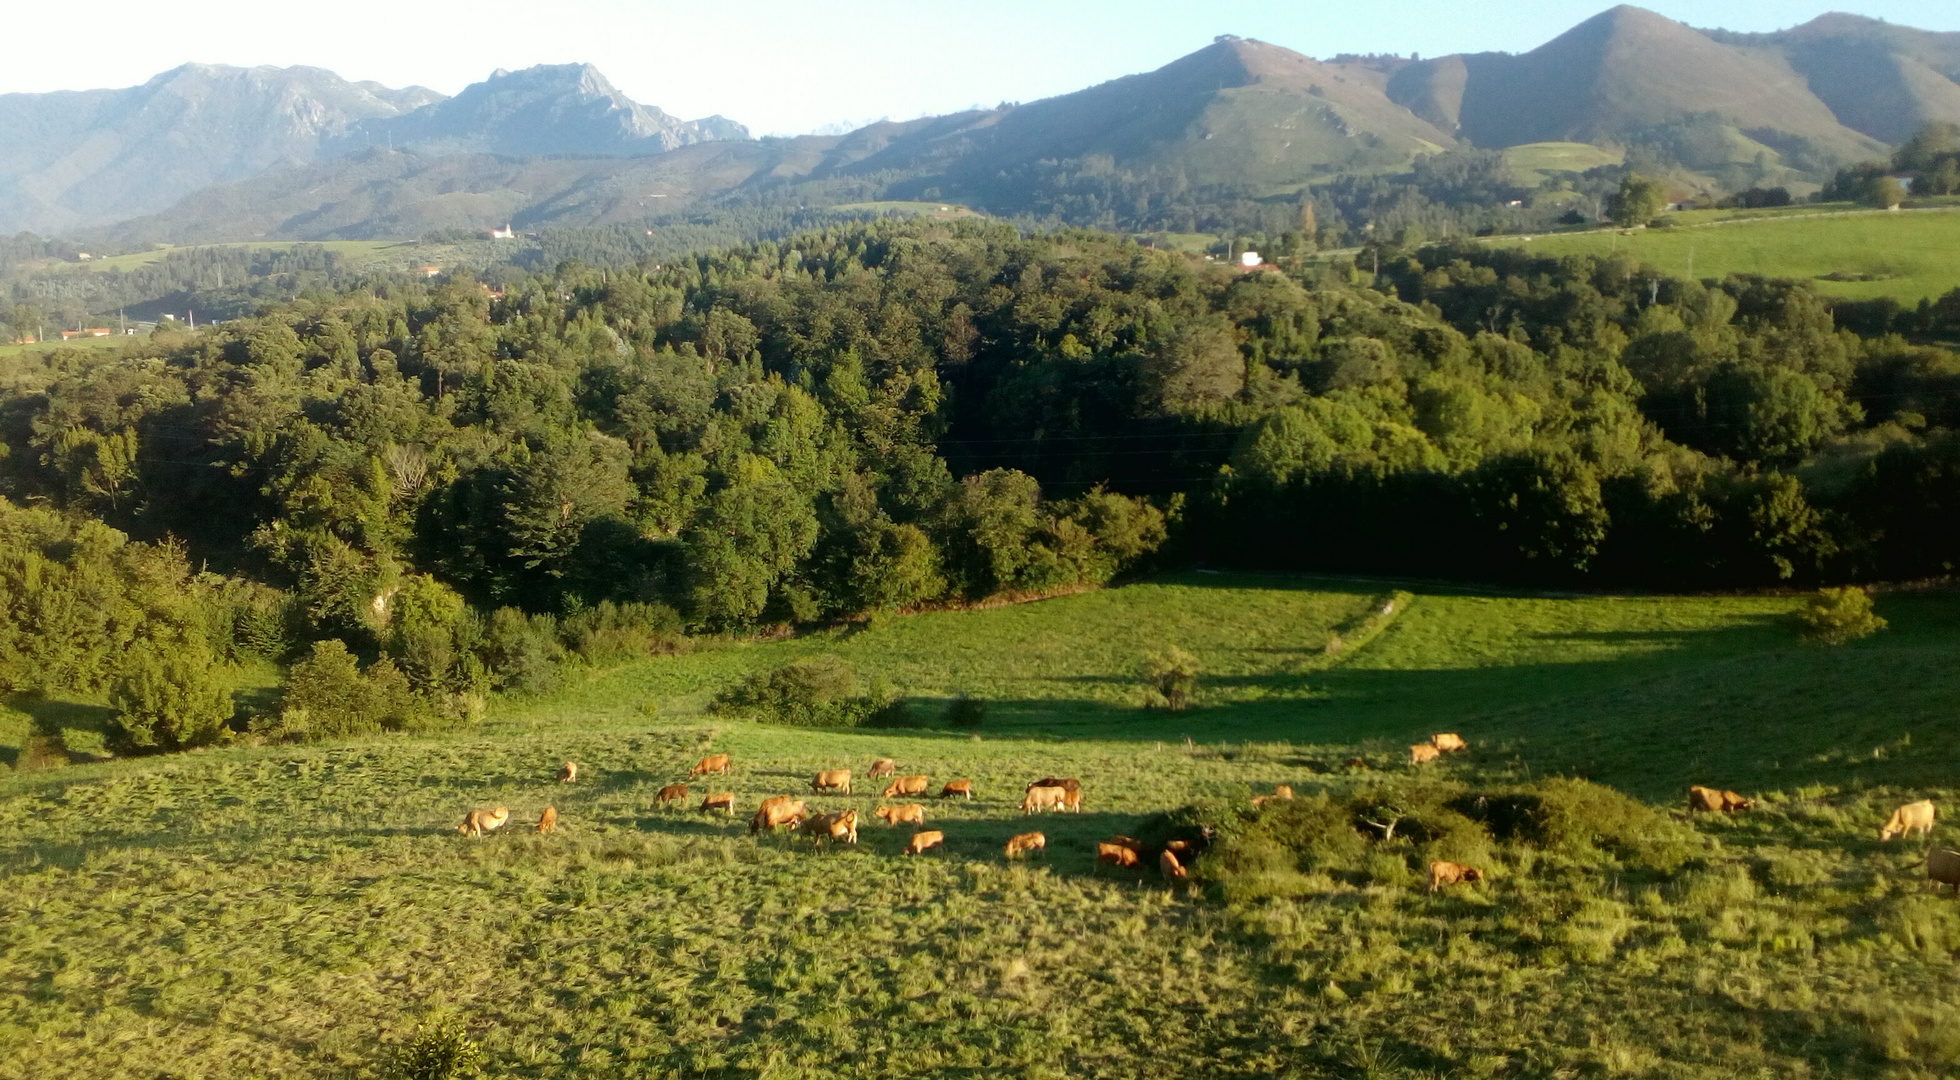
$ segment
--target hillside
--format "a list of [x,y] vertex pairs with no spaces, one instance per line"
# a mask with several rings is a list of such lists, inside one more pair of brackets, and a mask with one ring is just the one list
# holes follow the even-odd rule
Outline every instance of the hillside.
[[1783,55],[1805,78],[1812,93],[1829,106],[1843,124],[1885,143],[1901,143],[1929,122],[1960,123],[1960,33],[1929,32],[1855,15],[1832,13],[1784,32],[1746,35],[1710,32],[1716,40]]
[[[1382,634],[1338,663],[1323,655],[1325,636],[1385,595],[1371,582],[1197,576],[995,611],[902,618],[853,637],[728,646],[598,673],[563,695],[516,704],[470,736],[220,749],[188,757],[45,767],[0,775],[0,885],[4,885],[0,1074],[132,1077],[193,1070],[213,1080],[381,1070],[417,1031],[454,1022],[498,1075],[545,1078],[608,1072],[774,1074],[784,1067],[869,1078],[1023,1073],[1111,1077],[1536,1075],[1559,1071],[1651,1080],[1826,1074],[1868,1080],[1932,1077],[1948,1067],[1960,914],[1919,880],[1917,841],[1875,842],[1871,828],[1901,800],[1952,800],[1950,715],[1960,698],[1945,660],[1960,611],[1946,594],[1883,598],[1893,631],[1834,653],[1793,643],[1778,599],[1545,599],[1419,590]],[[825,649],[922,690],[965,684],[991,702],[978,730],[818,731],[699,716],[690,702],[734,672]],[[1534,778],[1577,773],[1619,784],[1673,809],[1642,819],[1676,856],[1427,834],[1412,816],[1395,841],[1313,816],[1327,799],[1417,808],[1476,792],[1567,791]],[[1200,799],[1252,837],[1304,826],[1361,852],[1351,869],[1317,848],[1311,872],[1244,861],[1267,849],[1231,840],[1197,862],[1202,890],[1165,889],[1154,874],[1096,868],[1092,844],[1117,833],[1149,835],[1153,813]],[[878,792],[808,797],[808,774],[885,756],[932,778],[971,777],[975,800],[924,800],[944,845],[916,859],[898,853],[907,834],[868,817]],[[1198,707],[1174,716],[1123,702],[1142,649],[1139,620],[1195,650],[1209,671]],[[866,816],[855,848],[747,833],[743,819],[761,796],[783,792]],[[1042,774],[1081,778],[1083,813],[1023,815],[1021,785]],[[1733,819],[1678,810],[1682,779],[1734,786],[1759,804]],[[734,775],[692,784],[686,809],[659,808],[653,794],[709,750],[733,753]],[[1420,866],[1439,853],[1477,861],[1493,880],[1429,895]],[[1436,730],[1460,730],[1471,751],[1416,771],[1401,746]],[[453,831],[466,808],[509,806],[513,824],[479,841]],[[1046,833],[1047,850],[1010,864],[1000,845],[1028,828]],[[734,791],[734,819],[693,811],[704,790]],[[1299,799],[1255,813],[1244,800],[1284,782]],[[15,699],[15,709],[86,725],[86,712]],[[547,803],[559,816],[551,836],[528,828]],[[565,759],[582,764],[578,784],[553,781]],[[1907,696],[1874,694],[1874,674]]]

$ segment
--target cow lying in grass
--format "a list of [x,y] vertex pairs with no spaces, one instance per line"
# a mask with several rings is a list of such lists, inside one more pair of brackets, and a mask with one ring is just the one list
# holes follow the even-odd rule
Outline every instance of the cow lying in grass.
[[1700,786],[1691,786],[1688,790],[1688,806],[1690,812],[1721,812],[1731,814],[1737,811],[1754,809],[1754,801],[1746,798],[1733,791],[1716,789]]

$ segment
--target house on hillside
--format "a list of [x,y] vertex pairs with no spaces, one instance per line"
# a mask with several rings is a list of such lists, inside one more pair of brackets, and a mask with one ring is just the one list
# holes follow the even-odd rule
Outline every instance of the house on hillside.
[[510,223],[508,223],[500,229],[493,227],[490,231],[490,235],[492,239],[514,239],[516,235]]

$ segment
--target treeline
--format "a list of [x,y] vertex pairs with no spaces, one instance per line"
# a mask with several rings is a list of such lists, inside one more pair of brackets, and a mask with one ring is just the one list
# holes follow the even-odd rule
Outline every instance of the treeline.
[[[684,637],[1083,587],[1165,558],[1621,587],[1698,588],[1946,574],[1960,550],[1960,359],[1936,341],[1960,337],[1960,294],[1921,307],[1881,334],[1856,334],[1803,282],[1670,280],[1624,257],[1548,259],[1474,246],[1372,249],[1382,271],[1248,272],[1085,230],[1026,236],[999,225],[882,220],[617,272],[566,265],[492,295],[470,283],[384,285],[281,305],[198,336],[165,331],[118,357],[49,371],[47,385],[0,402],[4,495],[54,508],[47,520],[118,529],[282,599],[281,655],[335,673],[349,706],[320,695],[278,722],[297,733],[467,722],[486,691],[546,689],[566,663],[603,663],[684,646]],[[345,654],[308,656],[312,641],[343,641]]]
[[[1865,162],[1839,170],[1819,195],[1820,200],[1854,201],[1882,206],[1896,206],[1907,196],[1946,196],[1960,194],[1960,126],[1949,122],[1933,122],[1921,129],[1914,137],[1899,146],[1889,161]],[[1898,178],[1904,176],[1911,181],[1910,191]]]

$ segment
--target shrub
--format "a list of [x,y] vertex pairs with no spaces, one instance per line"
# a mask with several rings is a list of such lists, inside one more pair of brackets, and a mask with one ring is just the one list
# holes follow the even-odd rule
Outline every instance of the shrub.
[[112,722],[116,742],[131,748],[173,750],[211,743],[221,737],[234,709],[229,690],[218,677],[215,659],[200,642],[182,642],[169,644],[143,643],[133,648],[125,658],[122,675],[113,686],[110,697],[117,714]]
[[1801,635],[1807,640],[1820,644],[1837,645],[1870,635],[1887,627],[1887,621],[1875,614],[1870,596],[1864,589],[1853,586],[1823,588],[1810,598],[1805,607],[1797,616]]
[[854,681],[850,663],[831,654],[801,659],[775,669],[757,673],[717,696],[711,704],[712,711],[752,716],[768,722],[801,726],[858,726],[870,724],[883,713],[886,721],[896,718],[886,712],[895,706],[894,698],[887,689],[875,688],[867,695],[853,696]]
[[680,640],[682,627],[678,613],[665,605],[630,602],[619,604],[604,600],[598,606],[566,616],[559,624],[559,636],[564,645],[588,664],[598,666],[618,664],[672,650]]
[[279,733],[292,738],[329,738],[372,734],[382,731],[420,730],[436,725],[436,717],[393,662],[383,658],[363,673],[344,643],[335,638],[315,643],[310,656],[293,667],[288,680]]
[[529,615],[515,608],[505,607],[493,612],[484,636],[483,649],[486,665],[498,687],[522,693],[545,693],[557,686],[560,674],[558,666],[565,653],[558,641],[556,620],[548,614]]
[[479,1046],[469,1038],[460,1024],[447,1018],[419,1027],[413,1040],[399,1049],[385,1074],[392,1080],[464,1080],[481,1076],[484,1056]]
[[1145,666],[1145,680],[1146,700],[1150,706],[1179,711],[1187,707],[1195,696],[1200,668],[1195,657],[1179,648],[1173,646],[1165,652],[1148,656]]

